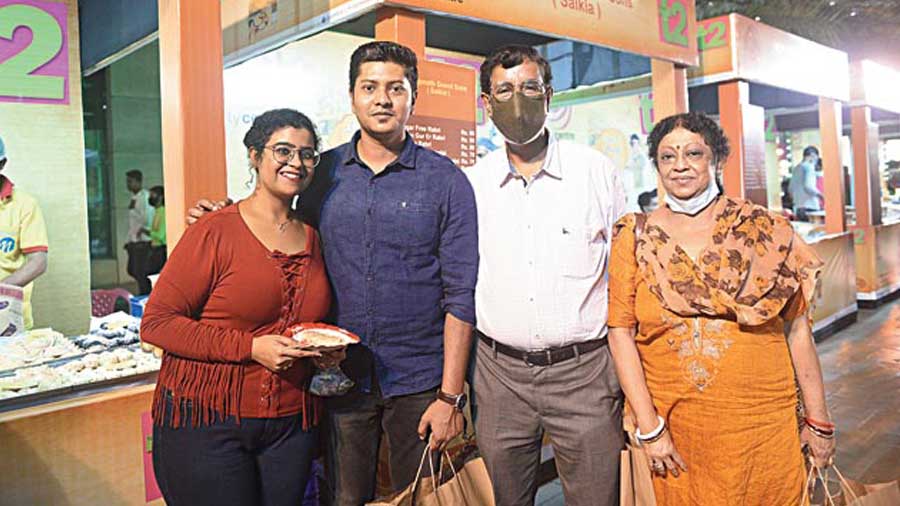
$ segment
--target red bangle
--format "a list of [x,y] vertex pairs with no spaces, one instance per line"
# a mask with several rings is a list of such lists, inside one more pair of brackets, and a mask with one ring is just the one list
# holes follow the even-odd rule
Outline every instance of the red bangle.
[[803,420],[809,425],[814,426],[821,429],[827,430],[831,430],[835,429],[835,424],[827,422],[821,422],[807,417]]

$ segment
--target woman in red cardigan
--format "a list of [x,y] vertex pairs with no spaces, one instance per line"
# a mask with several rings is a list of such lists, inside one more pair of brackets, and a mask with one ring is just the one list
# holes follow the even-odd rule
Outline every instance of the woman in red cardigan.
[[[293,340],[283,335],[290,324],[321,320],[329,310],[331,295],[316,231],[292,213],[292,198],[308,186],[319,159],[319,140],[312,122],[300,112],[282,108],[259,115],[244,138],[252,170],[256,173],[256,189],[250,197],[217,213],[208,215],[186,230],[162,272],[148,302],[141,327],[142,339],[165,350],[153,404],[154,434],[154,471],[168,506],[231,505],[299,505],[305,489],[315,443],[320,401],[305,390],[312,367],[310,358],[320,354],[298,348]],[[331,361],[335,356],[315,359]]]

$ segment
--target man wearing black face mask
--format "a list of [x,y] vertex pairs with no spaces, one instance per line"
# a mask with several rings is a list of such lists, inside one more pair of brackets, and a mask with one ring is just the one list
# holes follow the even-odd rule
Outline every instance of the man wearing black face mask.
[[625,211],[625,194],[617,173],[607,157],[589,148],[556,139],[545,125],[552,93],[549,63],[530,46],[505,46],[491,53],[481,67],[481,85],[488,114],[506,140],[504,149],[492,152],[467,172],[475,192],[479,231],[479,275],[476,287],[477,345],[474,390],[477,403],[476,434],[492,481],[497,506],[533,506],[542,434],[550,435],[567,506],[618,504],[619,452],[623,445],[621,409],[624,400],[606,342],[607,296],[606,271],[611,226]]

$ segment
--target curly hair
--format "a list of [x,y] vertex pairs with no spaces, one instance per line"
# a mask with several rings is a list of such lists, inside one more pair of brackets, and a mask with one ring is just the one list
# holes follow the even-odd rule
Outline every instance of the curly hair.
[[716,122],[701,112],[688,112],[667,117],[658,122],[648,136],[648,154],[656,167],[659,144],[662,139],[675,129],[680,127],[701,135],[712,151],[714,159],[719,163],[725,162],[730,153],[729,142],[723,131]]
[[243,139],[245,147],[256,151],[258,159],[273,133],[283,128],[291,127],[308,130],[312,135],[314,147],[318,151],[320,147],[320,138],[312,121],[304,114],[294,109],[282,108],[267,111],[256,117]]

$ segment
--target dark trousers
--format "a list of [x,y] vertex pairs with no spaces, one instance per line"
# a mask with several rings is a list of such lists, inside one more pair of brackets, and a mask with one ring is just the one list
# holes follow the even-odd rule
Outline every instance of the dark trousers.
[[147,265],[151,249],[149,241],[134,242],[128,243],[124,246],[128,256],[127,273],[137,281],[139,295],[146,295],[150,293],[151,287],[150,281],[147,277]]
[[815,210],[808,208],[796,208],[795,218],[797,221],[810,222],[809,212]]
[[148,275],[156,274],[160,273],[167,259],[167,248],[165,244],[160,246],[151,246],[149,250],[148,259],[145,268],[145,274]]
[[386,435],[388,447],[392,486],[394,490],[402,490],[413,481],[418,470],[426,443],[419,439],[417,432],[419,421],[429,405],[435,400],[436,388],[425,392],[386,399],[376,394],[353,391],[344,396],[327,399],[325,461],[327,485],[323,492],[325,503],[335,506],[360,506],[374,499],[376,483],[376,471],[382,434]]
[[276,418],[242,418],[239,426],[233,418],[218,420],[210,425],[196,428],[155,426],[153,433],[153,464],[158,484],[168,506],[299,506],[303,499],[318,438],[317,430],[303,431],[302,418],[298,415]]

